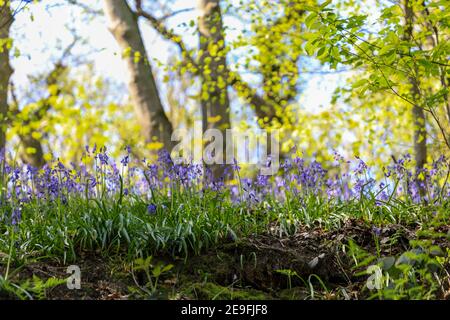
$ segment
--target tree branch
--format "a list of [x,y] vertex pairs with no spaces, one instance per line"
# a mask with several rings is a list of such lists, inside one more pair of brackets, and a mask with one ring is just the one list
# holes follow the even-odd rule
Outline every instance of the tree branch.
[[69,4],[77,6],[81,8],[86,12],[90,14],[97,15],[102,15],[104,11],[100,10],[94,9],[87,5],[83,3],[82,3],[78,0],[66,0]]
[[[257,116],[262,119],[267,118],[271,121],[276,118],[280,120],[275,113],[275,107],[274,103],[269,101],[258,94],[255,90],[251,88],[249,84],[242,80],[239,74],[230,70],[227,70],[229,75],[229,83],[237,92],[240,95],[250,103],[254,108]],[[163,24],[162,19],[158,19],[148,12],[143,10],[142,5],[140,0],[135,0],[136,11],[135,13],[137,17],[141,17],[147,20],[152,26],[155,29],[166,39],[175,43],[180,50],[183,57],[186,62],[192,64],[194,69],[189,71],[197,76],[200,76],[200,67],[190,51],[184,43],[181,37],[170,30]]]

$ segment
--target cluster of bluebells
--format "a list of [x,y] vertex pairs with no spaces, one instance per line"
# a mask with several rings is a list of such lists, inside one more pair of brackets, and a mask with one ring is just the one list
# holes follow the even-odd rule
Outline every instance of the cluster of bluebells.
[[357,158],[355,162],[345,161],[342,156],[335,154],[335,165],[325,169],[321,163],[300,158],[294,158],[283,162],[277,175],[271,176],[257,175],[253,177],[241,177],[241,169],[237,162],[225,168],[223,176],[215,178],[210,169],[197,164],[175,164],[167,151],[161,151],[156,161],[132,159],[130,147],[125,148],[125,156],[116,163],[108,154],[107,148],[87,147],[85,155],[79,164],[72,163],[68,165],[55,161],[39,169],[26,165],[17,165],[1,159],[2,192],[0,200],[4,209],[0,218],[16,226],[21,222],[24,207],[31,202],[57,203],[65,206],[74,198],[107,198],[116,199],[119,192],[124,196],[138,196],[147,202],[147,211],[150,216],[166,210],[154,197],[155,193],[169,196],[175,192],[186,192],[202,197],[208,192],[219,194],[234,204],[251,206],[259,204],[269,198],[281,202],[291,199],[300,199],[307,196],[323,197],[331,201],[354,201],[364,197],[375,198],[378,204],[389,202],[393,197],[404,199],[416,203],[442,201],[450,196],[450,189],[447,182],[449,171],[448,161],[442,156],[434,162],[430,168],[418,170],[411,168],[411,157],[407,155],[395,161],[389,166],[383,169],[383,179],[376,181],[371,168],[361,159]]

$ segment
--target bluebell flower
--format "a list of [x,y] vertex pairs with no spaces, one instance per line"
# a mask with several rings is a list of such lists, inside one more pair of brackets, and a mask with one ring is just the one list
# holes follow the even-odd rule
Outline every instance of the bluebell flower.
[[147,213],[151,215],[152,215],[156,214],[157,208],[158,207],[154,204],[149,204],[147,207]]
[[104,153],[99,153],[98,156],[99,161],[100,159],[101,164],[106,165],[108,164],[109,158],[105,151]]
[[121,164],[126,167],[128,165],[129,161],[129,155],[126,155],[123,159],[122,157]]
[[373,225],[372,230],[377,237],[379,237],[381,234],[381,228],[374,226]]
[[22,218],[21,210],[23,210],[20,207],[18,208],[13,209],[11,217],[11,221],[12,225],[18,225],[20,222]]
[[240,169],[239,165],[238,164],[236,159],[234,158],[233,157],[233,162],[232,167],[234,171],[239,171]]
[[365,172],[368,168],[367,164],[361,159],[359,157],[355,157],[358,159],[358,164],[356,168],[354,169],[354,173],[359,174],[361,174]]

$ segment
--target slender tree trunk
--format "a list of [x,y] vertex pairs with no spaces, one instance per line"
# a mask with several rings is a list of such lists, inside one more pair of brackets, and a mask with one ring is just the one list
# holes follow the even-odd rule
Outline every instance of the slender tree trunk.
[[[238,73],[229,70],[227,64],[224,71],[221,66],[218,71],[226,76],[228,86],[233,87],[238,95],[244,99],[254,108],[256,116],[261,119],[268,118],[270,122],[276,119],[281,120],[275,113],[275,102],[268,99],[260,95],[243,80]],[[195,66],[194,75],[202,76],[204,68],[196,61],[179,36],[165,26],[163,23],[150,13],[143,10],[142,9],[140,0],[135,0],[137,10],[137,14],[145,18],[163,37],[177,45],[181,52],[185,62]],[[219,30],[222,30],[222,19],[220,14],[219,1],[199,1],[199,8],[202,14],[199,23],[201,37],[205,38],[202,34],[206,35],[206,40],[201,41],[200,47],[207,47],[207,41],[214,43],[208,39],[213,38],[208,30],[213,22],[220,23]],[[208,105],[205,101],[202,106],[203,119],[203,127],[208,128]],[[211,15],[214,8],[219,10],[219,17],[216,21],[212,21],[207,17]],[[210,98],[210,92],[203,85],[202,90],[206,97]],[[201,60],[208,60],[208,53],[204,53],[204,55]],[[224,57],[219,57],[216,55],[215,62],[221,58],[225,61]],[[221,47],[225,44],[219,41],[217,44]],[[225,103],[222,105],[230,105],[226,100],[227,96],[225,96]],[[223,38],[223,34],[219,34],[218,39]],[[218,28],[212,27],[216,34]],[[273,149],[269,146],[269,150]],[[222,117],[221,120],[226,119]]]
[[142,128],[143,135],[146,142],[152,142],[157,141],[164,144],[165,147],[169,152],[175,144],[171,140],[172,126],[165,113],[161,102],[156,84],[143,42],[136,17],[125,0],[104,0],[104,10],[108,20],[110,30],[123,52],[129,75],[128,87],[138,120]]
[[[33,132],[32,131],[25,133],[19,132],[18,135],[22,145],[22,149],[20,153],[20,157],[24,163],[26,163],[34,167],[39,168],[44,166],[46,162],[44,158],[44,153],[41,141],[33,136]],[[32,121],[42,121],[43,116],[51,110],[52,106],[50,102],[52,95],[50,95],[43,100],[39,101],[43,105],[33,113],[28,115],[28,119],[22,120],[22,126],[25,127],[29,126]],[[66,66],[58,61],[55,65],[53,70],[47,75],[46,80],[47,86],[57,85],[58,88],[54,96],[58,97],[61,93],[61,90],[58,85],[61,77],[67,70]],[[10,107],[10,111],[12,118],[16,118],[20,114],[19,107],[19,101],[14,89],[13,83],[11,83],[11,95],[14,103]],[[30,149],[33,149],[32,153]]]
[[[412,108],[414,127],[414,152],[416,167],[418,170],[423,168],[427,160],[427,142],[426,119],[424,109],[420,105],[420,90],[418,80],[414,75],[408,78],[411,85],[411,93],[413,100],[418,102]],[[405,22],[405,34],[404,39],[410,43],[413,39],[414,11],[410,0],[404,0]]]
[[[414,148],[416,167],[418,169],[422,169],[427,161],[427,141],[426,118],[425,113],[423,108],[417,104],[415,104],[412,111],[414,120]],[[420,96],[419,95],[418,86],[416,82],[412,78],[411,82],[413,85],[413,92],[416,97]]]
[[[22,144],[23,144],[24,148],[23,152],[21,154],[21,158],[23,162],[28,164],[36,168],[42,168],[45,164],[44,155],[42,145],[40,141],[34,138],[30,135],[20,135],[20,139]],[[31,153],[28,152],[27,148],[32,148],[34,151]]]
[[[9,52],[10,54],[9,46],[2,41],[0,44],[0,151],[4,150],[6,143],[6,133],[8,106],[8,86],[13,70],[10,64]],[[9,38],[10,34],[9,34],[11,25],[13,21],[12,14],[8,3],[4,3],[0,8],[0,40],[5,40]]]
[[[212,129],[218,129],[222,132],[223,142],[223,150],[222,148],[224,163],[226,160],[226,129],[231,128],[230,115],[230,104],[228,92],[228,70],[226,58],[226,51],[223,26],[223,22],[219,0],[198,0],[198,7],[200,11],[199,23],[200,47],[201,53],[200,57],[201,87],[201,102],[203,125],[203,130]],[[224,166],[218,165],[212,165],[211,169],[215,178],[218,178],[223,175]]]
[[[427,142],[426,119],[425,112],[423,108],[416,104],[414,105],[412,110],[414,122],[414,150],[416,166],[417,169],[422,169],[426,163],[427,159]],[[411,78],[410,81],[412,85],[412,92],[415,99],[419,99],[420,91],[417,89],[419,88],[416,79]]]

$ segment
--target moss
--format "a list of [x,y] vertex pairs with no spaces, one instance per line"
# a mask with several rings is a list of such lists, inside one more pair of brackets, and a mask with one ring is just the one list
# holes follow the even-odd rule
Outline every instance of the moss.
[[189,296],[196,299],[213,300],[257,300],[272,299],[272,297],[268,294],[258,290],[247,288],[226,287],[218,285],[214,283],[210,282],[204,283],[194,283],[190,285],[186,292]]
[[294,287],[290,289],[284,289],[277,292],[277,298],[283,300],[300,300],[306,299],[309,295],[309,293],[307,289],[303,287]]

